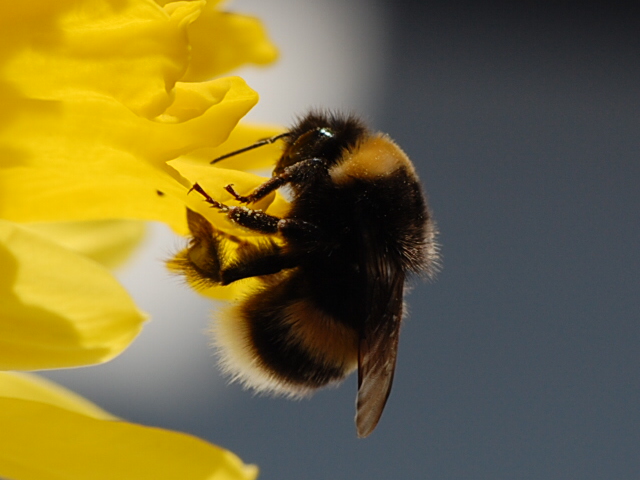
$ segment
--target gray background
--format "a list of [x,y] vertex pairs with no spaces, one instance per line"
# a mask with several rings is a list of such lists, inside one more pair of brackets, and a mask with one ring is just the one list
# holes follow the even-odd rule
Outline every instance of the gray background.
[[[395,385],[380,426],[368,440],[357,440],[353,424],[355,379],[301,402],[253,396],[219,378],[204,335],[212,303],[192,294],[178,280],[165,275],[160,261],[182,244],[159,226],[135,267],[122,272],[120,277],[154,318],[133,348],[108,365],[49,374],[115,413],[133,421],[191,432],[228,448],[261,467],[262,479],[640,479],[640,336],[639,223],[640,189],[640,28],[637,12],[610,4],[581,3],[577,6],[534,7],[518,2],[502,5],[479,2],[355,2],[350,6],[331,0],[301,7],[294,2],[237,2],[237,6],[263,15],[277,40],[293,32],[300,40],[290,53],[283,38],[283,63],[292,68],[272,89],[261,83],[266,71],[246,75],[264,98],[262,118],[289,121],[308,106],[326,105],[361,110],[375,128],[389,132],[416,163],[440,228],[444,269],[433,284],[417,283],[408,299],[411,314],[403,327]],[[296,97],[310,85],[326,95],[303,100]],[[337,38],[340,48],[331,50],[323,43]]]

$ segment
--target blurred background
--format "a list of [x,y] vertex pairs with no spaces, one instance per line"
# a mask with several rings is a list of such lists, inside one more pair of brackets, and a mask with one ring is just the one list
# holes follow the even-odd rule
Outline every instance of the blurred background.
[[261,16],[282,53],[277,66],[240,72],[263,98],[249,119],[287,124],[314,105],[360,113],[374,128],[390,133],[416,163],[440,228],[444,268],[434,283],[417,283],[408,299],[410,314],[403,328],[394,388],[380,425],[370,438],[357,440],[353,423],[356,378],[302,401],[257,397],[220,377],[205,333],[214,305],[165,272],[163,262],[185,243],[157,225],[137,258],[118,275],[152,319],[131,348],[107,365],[46,374],[128,420],[188,432],[228,448],[261,468],[261,479],[640,479],[640,111],[640,12],[614,3],[509,3],[372,0],[317,0],[305,2],[238,0],[228,8]]

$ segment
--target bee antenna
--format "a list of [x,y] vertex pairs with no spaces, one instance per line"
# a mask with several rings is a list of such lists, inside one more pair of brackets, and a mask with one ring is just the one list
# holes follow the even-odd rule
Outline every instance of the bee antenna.
[[209,163],[214,164],[220,161],[256,148],[273,143],[280,139],[290,136],[292,132],[286,132],[264,139],[260,140],[253,144],[235,151],[228,153],[216,158]]

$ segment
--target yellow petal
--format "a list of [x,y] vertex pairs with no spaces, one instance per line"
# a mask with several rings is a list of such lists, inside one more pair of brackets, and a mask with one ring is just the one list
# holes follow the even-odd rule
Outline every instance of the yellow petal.
[[87,480],[138,480],[142,479],[167,480],[181,479],[198,480],[251,480],[257,476],[257,467],[244,465],[234,454],[189,435],[117,421],[101,420],[43,403],[13,398],[0,398],[0,476],[17,480],[41,480],[48,479]]
[[124,218],[158,220],[169,224],[179,233],[185,232],[183,199],[186,183],[165,161],[197,149],[215,147],[225,140],[238,121],[257,101],[257,95],[239,78],[229,78],[195,84],[179,83],[192,56],[187,29],[200,15],[205,1],[177,2],[164,9],[151,0],[130,0],[118,5],[106,0],[80,0],[76,2],[24,2],[13,5],[0,19],[0,101],[2,105],[0,139],[0,217],[23,222]]
[[[0,145],[15,153],[0,162],[0,217],[21,222],[32,222],[126,218],[164,221],[180,233],[187,232],[184,217],[184,199],[188,187],[185,180],[165,165],[165,161],[195,149],[218,145],[224,141],[237,122],[257,102],[257,95],[240,78],[225,78],[188,87],[190,93],[196,90],[211,103],[199,103],[196,116],[180,122],[170,121],[166,117],[153,121],[138,116],[108,97],[85,99],[71,98],[52,106],[39,107],[16,118],[0,132]],[[181,101],[193,106],[193,96],[177,94],[175,109],[185,116]]]
[[86,399],[67,389],[42,377],[33,374],[10,372],[0,372],[0,397],[27,400],[43,403],[68,410],[98,419],[109,420],[116,420],[117,418]]
[[29,370],[66,367],[99,363],[109,360],[126,348],[139,332],[145,317],[137,308],[123,287],[113,278],[108,270],[93,261],[82,257],[24,228],[5,221],[0,221],[0,337],[0,370]]
[[171,88],[182,76],[188,66],[189,48],[186,32],[189,23],[198,18],[202,2],[183,2],[169,14],[152,0],[134,0],[116,3],[106,0],[85,1],[63,3],[57,8],[49,8],[47,14],[27,16],[29,12],[22,12],[24,16],[2,27],[2,49],[6,52],[3,76],[24,98],[57,100],[73,96],[105,96],[115,99],[139,115],[151,118],[161,113],[171,102]]
[[218,9],[219,2],[208,2],[195,22],[189,25],[188,30],[189,41],[192,47],[192,56],[190,64],[183,80],[188,81],[200,81],[224,74],[244,64],[249,63],[263,65],[273,62],[278,56],[277,49],[269,40],[265,30],[260,21],[248,16],[225,12]]
[[140,243],[144,237],[146,230],[146,223],[138,221],[116,220],[105,220],[101,221],[40,223],[42,224],[29,224],[28,228],[63,246],[110,268],[118,266],[128,259],[133,251]]

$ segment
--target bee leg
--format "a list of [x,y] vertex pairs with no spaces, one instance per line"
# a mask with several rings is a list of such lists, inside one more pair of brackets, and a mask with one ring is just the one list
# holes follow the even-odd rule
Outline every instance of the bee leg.
[[245,207],[228,207],[227,217],[234,223],[250,230],[266,234],[274,234],[278,233],[278,226],[279,218],[259,210],[255,210]]
[[273,177],[256,188],[251,194],[244,196],[238,194],[233,187],[233,184],[228,184],[224,189],[231,194],[239,203],[253,203],[263,198],[273,191],[285,185],[290,181],[286,176],[282,175],[282,176]]
[[203,196],[205,201],[210,204],[214,208],[218,208],[222,212],[228,212],[230,208],[226,205],[213,199],[209,194],[205,192],[203,188],[197,183],[194,183],[188,192],[189,193],[194,190],[199,193]]
[[[293,256],[283,253],[278,245],[271,241],[262,242],[258,245],[229,236],[223,232],[217,230],[201,215],[187,208],[187,220],[192,236],[189,246],[168,262],[169,268],[182,273],[196,282],[205,285],[226,285],[244,278],[273,274],[288,268],[293,268],[298,265],[298,261]],[[236,251],[237,257],[226,266],[224,261],[225,255],[224,241],[228,241],[239,244]]]
[[227,216],[233,222],[245,228],[258,232],[266,234],[279,234],[286,239],[307,240],[323,241],[325,236],[323,231],[314,224],[301,220],[293,218],[280,218],[258,210],[253,210],[246,207],[229,207]]
[[299,241],[303,241],[307,240],[311,242],[311,245],[316,244],[320,247],[324,245],[328,239],[327,239],[323,230],[316,225],[302,220],[290,218],[285,218],[278,221],[278,231],[285,239],[293,239]]
[[[259,210],[254,210],[244,206],[238,207],[225,205],[215,200],[206,193],[199,184],[195,183],[191,189],[196,191],[204,197],[205,201],[215,208],[226,214],[230,221],[247,229],[266,234],[281,234],[284,238],[304,240],[306,239],[323,241],[324,235],[321,229],[314,224],[297,219],[291,218],[282,219]],[[227,190],[233,191],[232,187],[227,185]],[[265,182],[265,185],[270,182]]]
[[[228,218],[233,222],[248,229],[262,233],[269,234],[275,234],[278,230],[277,226],[280,218],[265,213],[260,210],[254,210],[244,207],[229,206],[215,200],[196,182],[189,191],[194,190],[202,195],[205,201],[210,204],[213,208],[217,208],[221,213],[226,213]],[[189,225],[193,235],[197,237],[190,223]],[[201,230],[202,226],[195,229]]]
[[[297,267],[300,263],[299,255],[284,252],[280,246],[270,240],[258,246],[247,242],[248,243],[237,250],[238,258],[220,272],[220,280],[222,285],[226,285],[240,279],[277,273],[283,270]],[[327,245],[321,230],[316,226],[310,223],[295,219],[280,219],[262,212],[249,210],[245,207],[230,207],[230,215],[239,214],[236,222],[245,227],[265,233],[279,233],[285,238],[295,238],[300,241],[309,240],[309,246],[305,251],[305,255],[317,248],[322,248]]]
[[316,158],[301,161],[284,169],[283,172],[271,178],[254,189],[252,193],[246,196],[239,195],[235,190],[232,183],[228,185],[224,188],[240,203],[253,203],[263,198],[270,193],[291,182],[295,183],[303,180],[308,177],[313,175],[321,170],[324,166],[321,160]]
[[274,243],[270,243],[260,246],[251,245],[238,251],[238,258],[226,268],[221,271],[221,281],[222,285],[227,285],[238,280],[246,278],[267,275],[277,273],[284,269],[297,267],[298,263],[294,257],[282,253],[280,247]]

